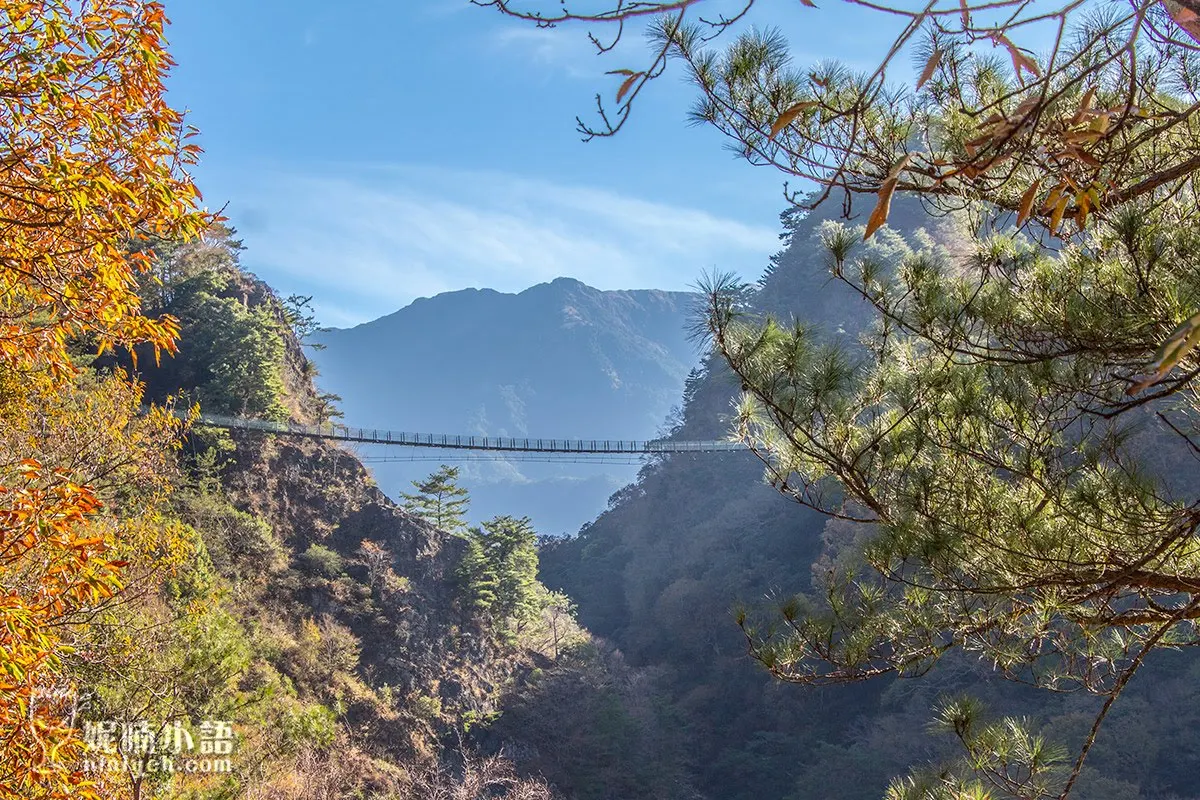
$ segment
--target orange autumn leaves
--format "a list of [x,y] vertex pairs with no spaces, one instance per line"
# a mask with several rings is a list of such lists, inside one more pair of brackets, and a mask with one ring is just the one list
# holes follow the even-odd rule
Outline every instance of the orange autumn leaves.
[[48,373],[24,374],[0,371],[0,798],[90,797],[85,777],[72,771],[80,755],[78,738],[67,723],[62,709],[44,699],[83,690],[72,677],[81,657],[94,668],[119,668],[97,644],[90,622],[110,604],[127,602],[122,590],[147,587],[187,557],[177,531],[161,519],[160,508],[173,476],[173,451],[183,424],[164,408],[141,412],[141,388],[122,374],[83,377],[66,385],[55,383]]
[[[4,731],[3,761],[0,765],[0,797],[46,797],[89,796],[81,779],[63,768],[81,755],[80,743],[56,704],[43,701],[59,688],[45,679],[59,671],[64,646],[51,624],[77,609],[112,596],[120,587],[116,567],[104,561],[105,537],[80,537],[79,532],[87,527],[87,518],[99,509],[99,501],[89,489],[75,484],[31,459],[24,459],[19,466],[23,481],[11,487],[0,487],[0,529],[4,534],[0,568],[7,591],[0,595],[0,649],[4,654],[0,667],[0,730]],[[17,581],[20,591],[9,587]]]
[[178,240],[195,237],[211,220],[198,207],[200,196],[186,170],[199,154],[180,113],[166,104],[163,80],[172,63],[164,41],[165,13],[161,3],[138,0],[0,0],[0,207],[0,798],[95,797],[84,776],[71,769],[81,745],[54,705],[38,699],[73,689],[65,664],[74,642],[86,640],[87,616],[122,591],[129,555],[156,537],[150,506],[123,509],[120,517],[102,507],[105,481],[125,481],[120,490],[162,481],[166,455],[179,427],[160,412],[138,419],[139,390],[121,375],[85,390],[78,387],[68,345],[80,341],[97,350],[146,342],[157,352],[173,350],[178,328],[174,320],[146,318],[137,293],[137,273],[147,267],[152,253],[131,253],[131,244],[147,236]]
[[146,255],[128,255],[129,239],[151,234],[166,238],[194,236],[207,222],[195,207],[200,195],[185,170],[199,150],[189,139],[180,114],[165,103],[163,80],[172,62],[165,51],[163,6],[136,0],[95,0],[83,3],[60,0],[0,3],[0,127],[7,133],[0,147],[0,361],[19,368],[42,367],[69,372],[65,346],[71,337],[89,336],[100,348],[144,341],[170,351],[177,329],[172,321],[144,318],[135,289],[135,273],[146,266]]
[[9,373],[0,377],[0,798],[92,797],[93,786],[75,768],[83,752],[63,708],[45,699],[83,691],[72,676],[81,657],[93,668],[120,669],[96,642],[90,623],[111,604],[127,602],[122,590],[151,587],[191,553],[177,528],[162,520],[158,509],[170,488],[172,457],[183,423],[163,408],[141,412],[141,388],[120,374],[57,386],[46,373],[19,376]]

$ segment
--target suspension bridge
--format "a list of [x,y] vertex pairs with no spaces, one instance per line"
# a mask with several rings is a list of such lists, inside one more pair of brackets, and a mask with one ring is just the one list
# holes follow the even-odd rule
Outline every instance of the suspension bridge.
[[[520,437],[503,437],[405,432],[374,428],[353,427],[335,423],[315,425],[203,414],[198,419],[198,424],[228,429],[247,430],[370,445],[384,445],[428,451],[471,451],[476,457],[485,453],[494,458],[541,456],[555,460],[575,458],[581,460],[629,459],[650,455],[673,453],[712,453],[744,450],[744,446],[737,442],[716,440],[685,441],[660,439],[656,440],[572,439]],[[373,460],[425,460],[429,457],[417,456],[407,458],[381,457]]]

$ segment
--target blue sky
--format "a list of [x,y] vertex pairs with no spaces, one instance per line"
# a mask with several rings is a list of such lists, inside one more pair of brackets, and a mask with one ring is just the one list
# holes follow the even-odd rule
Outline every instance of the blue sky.
[[[677,70],[644,93],[633,119],[617,138],[583,144],[573,127],[575,114],[590,112],[597,91],[611,97],[620,81],[605,70],[642,66],[644,43],[635,35],[616,53],[597,58],[580,27],[541,32],[460,0],[168,0],[172,51],[178,63],[170,82],[171,102],[188,110],[206,152],[195,174],[211,208],[223,205],[246,243],[245,264],[283,293],[313,294],[323,323],[346,327],[391,312],[418,297],[471,286],[513,291],[566,274],[602,288],[685,288],[706,268],[732,269],[753,278],[777,246],[777,216],[783,207],[781,174],[749,166],[724,149],[719,133],[685,124],[693,94]],[[832,7],[815,13],[796,2],[764,0],[756,23],[781,25],[798,40],[798,59],[876,57],[895,34],[891,23]]]

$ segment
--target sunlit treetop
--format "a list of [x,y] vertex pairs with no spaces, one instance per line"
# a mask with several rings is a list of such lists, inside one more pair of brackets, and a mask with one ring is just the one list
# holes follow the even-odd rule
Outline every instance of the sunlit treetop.
[[130,254],[129,243],[143,237],[191,238],[210,221],[198,208],[200,195],[186,171],[199,152],[179,112],[166,105],[164,79],[172,62],[165,49],[163,5],[139,0],[39,0],[0,3],[0,178],[0,364],[18,369],[47,368],[63,374],[70,370],[65,344],[73,338],[88,337],[101,348],[149,341],[157,350],[172,350],[177,328],[171,319],[149,319],[142,315],[135,285],[135,272],[146,269],[151,253]]
[[[801,181],[792,201],[810,207],[832,195],[842,200],[863,192],[877,195],[867,236],[884,223],[893,191],[914,191],[944,210],[980,198],[1062,236],[1085,226],[1089,217],[1135,198],[1158,200],[1176,193],[1200,166],[1200,134],[1194,112],[1198,109],[1200,3],[1139,0],[1115,3],[934,0],[923,6],[848,0],[897,24],[899,35],[870,72],[855,72],[833,61],[801,66],[790,59],[791,41],[778,32],[747,29],[746,21],[757,0],[745,0],[733,8],[714,0],[590,3],[585,11],[551,0],[474,0],[542,27],[584,22],[597,49],[606,52],[641,18],[653,18],[650,63],[616,71],[615,106],[597,97],[599,122],[578,124],[585,137],[614,135],[626,122],[645,85],[665,72],[673,57],[681,61],[701,93],[693,117],[724,132],[738,152],[755,165],[771,165]],[[794,0],[813,15],[830,13],[807,0]],[[1026,43],[1050,43],[1038,52]]]

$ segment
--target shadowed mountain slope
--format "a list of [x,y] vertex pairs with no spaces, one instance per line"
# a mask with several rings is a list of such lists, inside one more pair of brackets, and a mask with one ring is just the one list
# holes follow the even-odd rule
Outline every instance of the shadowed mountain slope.
[[[548,544],[542,551],[542,581],[577,600],[582,624],[621,650],[625,663],[649,679],[655,707],[674,724],[660,751],[681,754],[670,765],[687,785],[704,788],[694,797],[733,800],[878,800],[890,779],[951,749],[950,739],[926,734],[938,698],[968,690],[998,712],[1044,720],[1048,737],[1068,745],[1080,741],[1097,707],[1097,698],[1041,692],[990,678],[990,666],[967,656],[951,658],[921,680],[887,680],[817,689],[780,684],[749,659],[732,611],[740,604],[767,606],[811,587],[811,576],[854,530],[787,500],[763,483],[762,465],[748,453],[708,457],[675,454],[645,468],[577,538]],[[1195,659],[1172,653],[1136,679],[1093,751],[1080,796],[1110,800],[1196,797],[1196,781],[1185,770],[1195,757],[1188,729],[1193,713],[1168,713],[1168,708],[1196,708]],[[798,318],[850,346],[869,317],[862,298],[832,277],[820,230],[838,218],[841,207],[829,203],[807,217],[784,215],[788,244],[772,261],[751,303],[754,310]],[[711,360],[686,385],[681,420],[672,435],[680,439],[711,439],[725,435],[739,387],[722,364]],[[857,251],[872,250],[883,265],[901,245],[900,235],[917,247],[936,242],[953,252],[964,242],[951,219],[931,219],[909,198],[897,198],[890,220],[895,227],[883,229]],[[517,744],[528,741],[530,722],[550,713],[553,694],[547,691],[544,707],[533,693],[510,719],[500,718],[498,728]],[[1137,759],[1122,753],[1122,742],[1146,742]],[[556,736],[566,741],[575,733],[566,712]],[[654,798],[675,796],[648,789],[622,797]],[[590,774],[586,765],[577,767],[579,784]]]

